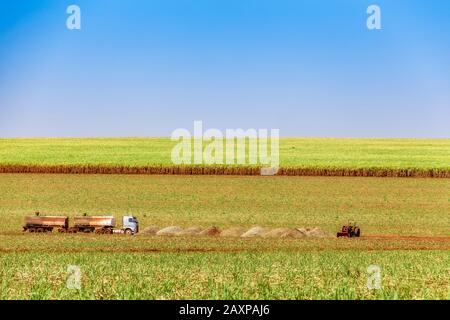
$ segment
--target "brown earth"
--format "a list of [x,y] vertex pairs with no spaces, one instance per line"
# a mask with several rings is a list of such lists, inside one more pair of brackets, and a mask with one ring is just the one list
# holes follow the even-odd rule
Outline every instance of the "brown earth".
[[207,228],[203,230],[198,234],[201,236],[216,236],[220,235],[221,232],[220,229],[214,226]]
[[[343,246],[332,248],[317,248],[311,249],[300,247],[283,248],[273,247],[258,247],[258,248],[242,246],[243,247],[191,247],[187,246],[179,247],[162,247],[158,248],[152,247],[114,247],[110,246],[100,247],[90,247],[48,248],[42,247],[36,248],[8,248],[0,247],[0,253],[33,253],[37,252],[54,253],[74,253],[97,252],[136,253],[183,253],[187,252],[198,253],[228,253],[251,252],[272,252],[287,251],[291,252],[324,251],[330,250],[335,251],[395,251],[402,250],[413,251],[422,250],[426,251],[431,250],[446,251],[450,250],[450,244],[434,246],[426,242],[422,245],[416,243],[409,246],[403,246],[399,244],[389,244],[381,248],[368,246],[355,248],[351,246]],[[353,241],[348,239],[346,241]]]
[[247,231],[248,230],[242,227],[232,227],[221,232],[221,236],[226,237],[239,237]]
[[177,226],[170,226],[165,228],[164,228],[155,233],[157,234],[155,235],[162,236],[174,236],[180,234],[183,230],[183,229]]
[[155,226],[149,226],[147,227],[139,233],[137,234],[140,235],[156,235],[156,234],[160,229],[159,227]]
[[277,228],[270,230],[263,234],[263,237],[266,238],[277,238],[286,237],[286,235],[291,233],[294,229],[281,227],[282,228]]
[[250,237],[262,237],[267,231],[267,230],[261,227],[257,226],[255,227],[253,227],[248,230],[243,234],[240,236],[245,238]]
[[368,235],[360,237],[363,239],[386,240],[394,240],[425,241],[437,241],[450,242],[450,236],[409,236],[389,235]]
[[195,226],[194,227],[190,227],[186,229],[185,229],[177,234],[177,235],[182,236],[191,236],[198,235],[203,231],[202,228]]

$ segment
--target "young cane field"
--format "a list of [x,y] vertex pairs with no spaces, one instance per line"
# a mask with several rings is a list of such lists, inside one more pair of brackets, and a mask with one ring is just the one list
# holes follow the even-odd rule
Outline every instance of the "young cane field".
[[[393,139],[281,138],[279,144],[280,174],[289,175],[351,175],[364,176],[368,175],[389,176],[450,177],[450,139]],[[92,138],[81,139],[65,138],[17,139],[4,139],[0,140],[0,172],[26,172],[30,170],[41,173],[56,172],[65,173],[69,172],[110,173],[137,173],[150,171],[154,173],[166,173],[175,167],[176,172],[184,171],[172,163],[171,151],[180,141],[173,141],[169,138]],[[233,174],[259,174],[259,171],[252,170],[253,165],[239,165]],[[233,166],[207,165],[206,167],[216,173]],[[180,166],[190,172],[191,167],[198,168],[198,166]],[[195,158],[192,151],[191,159]],[[235,158],[239,156],[236,150]]]
[[[9,169],[0,174],[0,299],[450,299],[450,178],[450,140],[378,139],[286,139],[280,141],[280,167],[411,170],[440,174],[402,177],[354,176],[320,176],[321,170],[312,175],[299,176],[116,174],[17,173]],[[170,151],[173,145],[170,139],[0,139],[0,167],[25,166],[69,166],[74,165],[127,166],[170,165]],[[38,211],[43,215],[58,215],[72,217],[83,215],[114,215],[120,225],[122,215],[135,215],[140,221],[140,232],[135,236],[115,235],[48,233],[27,233],[22,231],[24,217]],[[349,220],[355,220],[361,228],[361,238],[336,238],[336,233]],[[160,236],[154,232],[169,227],[178,232]],[[295,227],[304,231],[301,236],[287,236]]]

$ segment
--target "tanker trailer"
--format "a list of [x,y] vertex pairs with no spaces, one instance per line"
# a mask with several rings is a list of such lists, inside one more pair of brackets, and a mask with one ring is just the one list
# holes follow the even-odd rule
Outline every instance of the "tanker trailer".
[[123,233],[131,235],[137,233],[139,230],[139,224],[137,218],[133,216],[122,216],[122,228],[116,228],[116,221],[114,216],[84,216],[82,217],[75,217],[73,226],[68,229],[69,232],[94,232],[100,234],[104,234]]
[[89,233],[93,232],[101,234],[112,234],[116,224],[115,217],[113,216],[84,216],[80,217],[75,217],[73,220],[73,226],[69,228],[68,232],[82,232]]
[[23,231],[34,232],[39,232],[37,233],[46,232],[52,232],[54,228],[58,228],[58,231],[65,232],[68,228],[69,222],[68,217],[64,216],[40,216],[37,215],[33,216],[25,216],[25,223],[23,227]]

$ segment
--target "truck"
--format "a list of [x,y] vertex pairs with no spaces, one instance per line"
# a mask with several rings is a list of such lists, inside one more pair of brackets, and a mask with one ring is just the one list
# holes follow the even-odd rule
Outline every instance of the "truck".
[[26,216],[23,231],[43,233],[41,232],[51,232],[55,229],[62,233],[91,233],[93,232],[97,234],[119,234],[121,233],[131,235],[135,234],[139,232],[139,223],[137,218],[130,215],[126,215],[122,217],[122,228],[116,228],[116,220],[114,216],[81,216],[73,218],[73,225],[69,226],[69,218],[65,216],[42,216],[37,215],[33,216]]
[[58,230],[67,230],[69,227],[69,218],[65,216],[40,216],[37,214],[33,216],[25,216],[25,223],[23,227],[23,231],[43,233],[41,232],[52,232],[54,228],[58,228]]

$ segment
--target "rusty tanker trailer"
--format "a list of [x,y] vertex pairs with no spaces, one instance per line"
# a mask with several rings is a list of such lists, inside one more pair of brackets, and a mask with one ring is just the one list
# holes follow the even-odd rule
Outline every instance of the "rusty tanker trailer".
[[69,227],[69,221],[68,217],[62,216],[26,216],[25,219],[25,223],[23,227],[23,231],[34,232],[51,232],[55,227],[59,230],[67,230]]
[[62,233],[68,232],[69,233],[76,233],[80,232],[85,233],[110,234],[117,233],[134,234],[139,231],[139,226],[137,218],[133,216],[122,216],[122,228],[116,228],[116,220],[114,216],[88,216],[74,217],[72,226],[69,225],[69,218],[65,216],[26,216],[23,231],[27,231],[33,233],[51,232],[55,229]]
[[114,216],[84,216],[82,217],[76,217],[72,220],[74,220],[74,226],[68,229],[69,232],[82,232],[89,233],[91,232],[107,234],[112,234],[116,224]]

